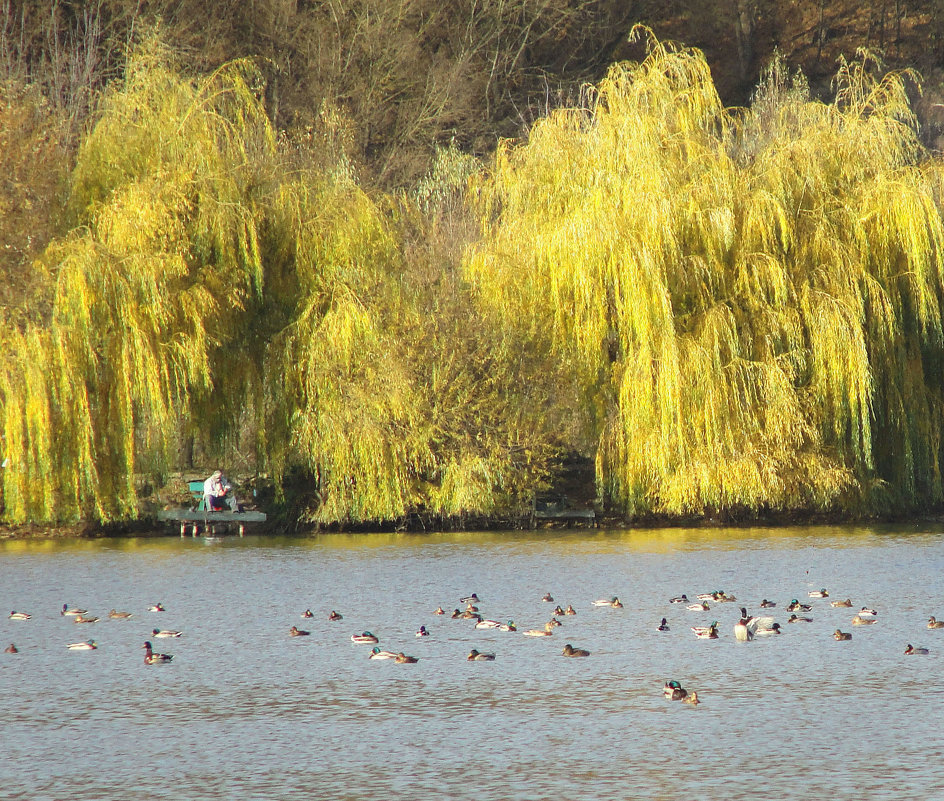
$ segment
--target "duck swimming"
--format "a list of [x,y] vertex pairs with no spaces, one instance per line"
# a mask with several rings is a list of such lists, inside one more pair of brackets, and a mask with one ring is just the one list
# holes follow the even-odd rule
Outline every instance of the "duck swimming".
[[747,641],[752,640],[758,631],[770,629],[773,625],[774,621],[772,617],[761,617],[749,616],[745,607],[741,607],[741,619],[735,624],[734,629],[735,638],[740,641]]
[[688,603],[689,600],[686,594],[682,594],[682,595],[674,597],[669,600],[669,603],[675,604]]
[[513,621],[509,620],[508,622],[499,626],[499,631],[508,632],[513,632],[517,631],[517,628]]
[[479,629],[495,629],[500,628],[502,624],[498,621],[486,619],[480,619],[475,623],[474,628]]
[[161,602],[149,606],[148,609],[149,612],[162,612],[167,611]]
[[332,610],[328,617],[328,620],[334,622],[342,620],[343,616],[335,610]]
[[73,622],[77,624],[88,623],[92,623],[97,622],[100,618],[93,616],[87,617],[82,615],[78,615],[73,618]]
[[704,601],[698,604],[692,604],[687,606],[686,609],[690,611],[709,611],[710,609],[708,603]]
[[813,619],[809,617],[802,617],[795,614],[790,616],[787,622],[790,623],[796,623],[805,622],[809,623],[813,622]]
[[833,638],[838,641],[850,641],[852,638],[852,634],[843,632],[838,628],[834,633]]
[[12,643],[4,650],[4,653],[14,654],[19,653],[19,649]]
[[87,613],[87,610],[83,609],[75,608],[70,608],[67,604],[63,604],[60,614],[64,616],[68,616],[83,615]]
[[156,628],[152,630],[152,636],[156,638],[179,638],[182,634],[182,632],[174,630],[160,630]]
[[302,619],[310,619],[314,617],[314,615],[310,608],[305,610],[306,611],[301,614]]
[[394,660],[396,664],[414,664],[419,662],[418,658],[414,656],[407,655],[401,652],[396,655],[395,660]]
[[11,612],[8,619],[13,620],[27,620],[31,619],[31,615],[27,613],[12,611]]
[[818,590],[810,591],[807,595],[811,598],[825,598],[829,597],[829,594],[825,588]]
[[564,610],[563,614],[566,616],[570,615],[571,616],[576,615],[577,613],[573,606],[569,604],[567,608]]
[[396,652],[382,650],[378,647],[374,647],[369,655],[369,659],[396,659],[398,655]]
[[132,613],[124,611],[119,611],[112,609],[107,616],[111,619],[129,619],[134,616]]
[[441,605],[434,611],[435,616],[436,615],[445,615],[445,612]]
[[925,655],[929,654],[929,649],[922,647],[915,647],[910,644],[908,644],[903,654],[910,655]]
[[666,632],[670,630],[667,621],[666,617],[663,617],[660,624],[657,629],[659,631]]
[[88,640],[88,641],[69,644],[67,647],[70,650],[93,650],[97,649],[97,645],[94,640]]
[[429,636],[429,632],[426,628],[425,625],[421,625],[415,636],[418,637],[422,637]]
[[553,615],[559,615],[563,616],[565,614],[565,610],[559,605],[557,606],[556,606],[553,612]]
[[590,655],[589,651],[582,649],[575,649],[569,643],[564,645],[562,655],[566,657],[586,657]]
[[837,600],[830,602],[830,606],[837,608],[851,608],[852,604],[851,599],[847,598],[846,600]]
[[708,626],[700,626],[690,627],[697,639],[718,639],[719,636],[717,628],[718,622],[714,621]]
[[927,628],[930,629],[937,629],[944,628],[944,621],[939,621],[933,616],[931,616],[928,621]]
[[554,601],[553,597],[548,593],[544,593],[546,594],[542,597],[542,601],[545,602],[553,603]]
[[671,700],[681,700],[687,697],[688,693],[683,689],[678,681],[673,680],[665,683],[663,690],[664,697]]
[[467,661],[495,661],[495,653],[484,653],[480,652],[475,649],[472,649],[467,657]]
[[877,612],[873,608],[863,607],[859,610],[858,615],[861,617],[873,617],[877,616]]
[[540,637],[548,636],[552,636],[552,625],[550,622],[545,625],[544,629],[538,630],[533,629],[523,632],[525,636]]
[[875,618],[863,617],[859,614],[858,614],[853,617],[852,622],[851,620],[852,625],[870,625],[876,622]]
[[[310,631],[298,629],[294,624],[289,631],[289,636],[293,637],[304,636],[310,636]],[[155,636],[162,636],[158,634],[155,634]]]
[[144,661],[146,665],[162,664],[172,662],[173,656],[169,654],[155,653],[152,650],[152,644],[147,640],[142,647],[146,650]]
[[475,592],[470,595],[459,599],[459,602],[468,604],[471,603],[478,603],[480,599]]
[[776,622],[771,624],[770,628],[760,629],[754,632],[754,637],[764,637],[778,635],[782,633],[780,624]]
[[777,604],[774,602],[770,601],[765,598],[760,604],[760,608],[775,608]]
[[793,599],[788,606],[787,610],[791,612],[804,611],[811,611],[813,606],[806,604],[801,604],[797,599]]
[[598,607],[603,607],[622,608],[622,604],[619,599],[619,598],[615,596],[609,599],[599,599],[592,602],[592,605]]
[[682,699],[683,703],[686,703],[691,705],[696,706],[700,703],[696,691],[693,691],[690,695]]
[[355,634],[351,636],[352,643],[371,644],[378,643],[380,639],[368,631],[366,631],[360,634]]

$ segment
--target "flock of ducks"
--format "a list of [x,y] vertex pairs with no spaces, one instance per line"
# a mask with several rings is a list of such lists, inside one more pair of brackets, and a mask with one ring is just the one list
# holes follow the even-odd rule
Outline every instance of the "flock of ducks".
[[[739,618],[733,627],[734,639],[743,642],[780,635],[783,627],[770,615],[752,616],[742,605]],[[451,614],[451,619],[472,620],[476,629],[492,629],[505,632],[518,632],[513,620],[501,621],[484,617],[479,608],[480,597],[473,593],[458,600],[465,609],[456,608]],[[372,645],[368,658],[392,661],[397,664],[416,664],[420,659],[407,653],[380,648],[380,638],[368,630],[350,635],[351,643]],[[697,595],[692,602],[685,594],[668,599],[671,605],[684,605],[686,610],[694,612],[709,612],[713,605],[737,602],[736,596],[717,590]],[[154,652],[151,639],[180,638],[182,631],[154,627],[142,647],[145,665],[168,664],[174,659],[172,654]],[[569,603],[566,608],[556,604],[549,620],[540,628],[524,630],[522,635],[533,637],[551,637],[556,627],[563,625],[558,618],[578,614]],[[666,699],[683,701],[696,707],[700,702],[696,691],[689,692],[675,679],[664,682],[663,694]],[[790,614],[786,624],[809,623],[813,605],[794,598],[784,608]],[[76,625],[99,622],[99,617],[89,614],[88,610],[64,604],[58,614],[71,618]],[[851,619],[851,626],[874,625],[878,618],[877,610],[863,605]],[[719,639],[721,635],[716,620],[707,625],[691,625],[691,630],[696,639]],[[624,606],[617,596],[592,601],[592,607],[620,609]],[[98,646],[93,638],[66,644],[69,650],[82,651],[95,650]],[[565,643],[562,656],[573,658],[590,657],[590,651]],[[467,657],[467,661],[494,661],[497,655],[472,648]],[[110,620],[129,620],[134,613],[112,609],[107,615]],[[929,648],[916,647],[909,643],[904,651],[905,655],[928,655]],[[28,621],[33,617],[29,613],[13,610],[8,619],[15,621]],[[832,636],[837,641],[851,641],[854,635],[837,628]],[[809,599],[829,599],[829,592],[825,588],[809,592]],[[853,608],[852,600],[848,598],[829,602],[833,608]],[[287,633],[291,637],[309,636],[310,632],[293,625]],[[944,629],[944,622],[930,616],[927,625],[927,629]],[[759,605],[764,610],[776,609],[777,603],[764,598]],[[333,622],[343,621],[343,615],[333,609],[326,618]],[[167,611],[161,602],[148,607],[149,612],[159,613]],[[422,624],[414,636],[421,638],[430,636],[430,631]],[[670,630],[667,618],[663,616],[657,630],[663,633]],[[20,651],[12,642],[4,651],[14,655]],[[300,615],[304,620],[316,617],[310,608]],[[446,616],[446,610],[440,605],[433,613],[438,616]],[[556,603],[548,592],[541,600],[547,603]]]
[[[734,638],[739,641],[750,641],[756,638],[773,637],[782,634],[781,625],[771,616],[750,616],[745,607],[740,607],[740,617],[733,627]],[[735,602],[737,598],[722,591],[696,595],[696,603],[691,603],[685,594],[670,599],[671,604],[685,604],[687,610],[697,612],[709,611],[712,604]],[[677,680],[669,680],[664,684],[663,691],[664,697],[670,700],[679,700],[694,705],[700,704],[696,691],[689,693]],[[790,614],[787,624],[811,623],[814,619],[806,614],[813,610],[813,605],[793,598],[785,608]],[[864,605],[851,619],[851,626],[867,626],[877,623],[877,611]],[[691,626],[694,636],[699,639],[718,639],[720,635],[717,620],[706,626]],[[909,643],[904,651],[905,655],[929,655],[929,648],[916,647]],[[837,628],[832,636],[835,641],[852,641],[853,634]],[[836,608],[853,608],[850,597],[843,600],[831,600],[830,606]],[[807,593],[810,599],[826,599],[830,597],[826,588]],[[931,616],[927,624],[928,629],[944,629],[944,623]],[[774,609],[778,604],[765,598],[759,605],[762,609]],[[658,627],[658,631],[669,631],[667,619],[663,617]]]
[[[89,624],[96,623],[101,619],[97,616],[89,615],[88,610],[64,604],[59,612],[59,616],[71,618],[75,624]],[[173,659],[173,655],[154,652],[150,640],[144,642],[142,648],[145,652],[144,663],[150,665],[168,663]],[[98,649],[98,644],[93,638],[65,644],[67,649],[73,651],[90,651]],[[152,628],[150,636],[154,638],[180,638],[183,632],[169,629]],[[118,620],[129,620],[135,616],[132,612],[111,609],[107,615],[107,619]],[[28,621],[32,619],[32,614],[13,610],[9,615],[9,620],[20,621]],[[148,612],[166,612],[162,602],[148,606]],[[11,643],[3,652],[9,654],[18,654],[19,650],[15,643]]]

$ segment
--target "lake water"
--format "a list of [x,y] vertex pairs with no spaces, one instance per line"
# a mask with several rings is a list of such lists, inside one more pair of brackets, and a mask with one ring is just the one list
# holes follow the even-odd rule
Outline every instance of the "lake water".
[[[8,541],[0,543],[0,647],[15,642],[20,654],[0,654],[0,797],[28,799],[291,799],[297,798],[614,799],[944,799],[944,732],[942,726],[944,631],[925,628],[930,614],[944,620],[944,535],[939,527],[911,525],[874,528],[526,532],[426,535],[333,535],[301,539],[231,537],[214,543],[173,537],[87,541]],[[762,597],[776,601],[782,636],[742,644],[731,633],[742,603],[757,615]],[[518,633],[474,629],[472,622],[433,615],[440,604],[449,612],[474,591],[485,617],[517,622]],[[721,589],[739,598],[700,614],[667,602],[671,596]],[[368,629],[379,636],[381,647],[418,656],[417,665],[369,659],[370,646],[351,643],[350,634]],[[181,639],[152,639],[156,650],[175,655],[168,665],[145,666],[141,647],[153,627],[183,630]],[[543,627],[557,603],[577,608],[549,638],[523,637],[523,629]],[[667,679],[677,679],[703,701],[697,708],[661,697]],[[791,598],[813,604],[812,623],[786,625]],[[100,622],[80,625],[58,613],[64,603],[88,609]],[[853,612],[865,604],[878,610],[876,625],[851,627]],[[720,640],[697,640],[689,628],[719,620]],[[100,645],[95,651],[71,652],[65,645],[92,637]],[[586,660],[562,657],[564,643],[593,652]],[[495,662],[467,662],[472,647],[497,654]],[[624,609],[595,608],[592,600],[617,595]],[[904,656],[907,643],[930,648],[928,656]],[[7,620],[6,609],[30,612],[30,621]],[[848,597],[855,609],[832,609],[829,600]],[[107,619],[111,608],[131,611],[131,620]],[[833,641],[835,628],[853,632],[852,642]],[[821,586],[830,591],[827,601],[806,597]],[[288,637],[292,625],[312,631],[310,637]],[[343,613],[342,622],[327,621],[331,609]],[[160,600],[167,612],[145,611]],[[664,615],[672,630],[655,630]],[[415,638],[421,624],[432,634]]]

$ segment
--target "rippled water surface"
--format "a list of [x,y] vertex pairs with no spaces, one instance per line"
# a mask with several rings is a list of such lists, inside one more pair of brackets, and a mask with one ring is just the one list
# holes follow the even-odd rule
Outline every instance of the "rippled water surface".
[[[230,538],[210,544],[200,539],[157,538],[95,541],[0,543],[0,609],[31,612],[30,621],[0,620],[0,647],[15,642],[20,654],[0,654],[0,712],[3,718],[0,797],[31,799],[141,799],[163,794],[183,799],[365,799],[379,795],[412,798],[755,799],[887,799],[944,797],[944,735],[941,724],[944,631],[925,628],[930,614],[944,620],[944,538],[939,527],[902,526],[887,528],[837,528],[326,536],[310,539]],[[742,603],[757,615],[762,597],[776,601],[782,636],[740,644],[731,633]],[[471,622],[432,615],[438,604],[450,611],[474,591],[486,617],[518,623],[518,634],[474,629]],[[875,626],[852,627],[852,612],[806,596],[819,587],[879,611]],[[670,596],[720,589],[739,598],[700,614],[667,602]],[[352,632],[377,633],[383,647],[420,657],[413,666],[367,659],[371,647],[350,642]],[[141,647],[153,627],[182,629],[182,638],[153,640],[157,650],[175,655],[168,666],[144,666]],[[522,630],[544,626],[557,602],[577,609],[550,638],[525,637]],[[662,699],[662,685],[673,677],[704,701],[698,708]],[[786,625],[791,597],[813,604],[813,623]],[[85,607],[101,621],[81,626],[57,613],[63,603]],[[719,620],[720,641],[696,641],[689,627]],[[593,652],[588,659],[566,659],[560,654],[565,642]],[[65,645],[92,637],[100,646],[96,651],[70,652]],[[495,662],[466,662],[472,647],[497,653]],[[619,595],[624,609],[594,608],[593,599]],[[929,647],[928,656],[903,656],[907,643]],[[112,607],[135,613],[131,620],[108,620]],[[851,643],[832,640],[835,628],[854,633]],[[292,624],[311,631],[311,637],[288,638]],[[326,620],[332,608],[344,614],[341,623]],[[672,630],[655,630],[664,615]],[[159,600],[165,613],[145,611]],[[422,623],[432,636],[414,637]]]

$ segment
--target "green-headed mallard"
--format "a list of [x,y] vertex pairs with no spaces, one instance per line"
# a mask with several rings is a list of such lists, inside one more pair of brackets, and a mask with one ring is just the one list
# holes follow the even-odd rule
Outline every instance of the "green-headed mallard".
[[352,642],[363,644],[374,644],[379,642],[379,638],[368,631],[366,631],[360,634],[353,634],[351,637]]

